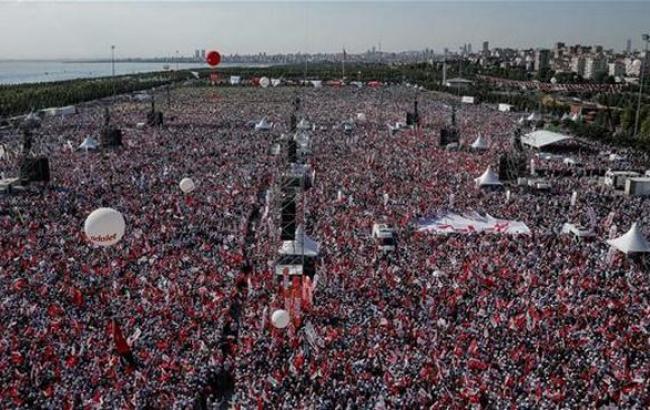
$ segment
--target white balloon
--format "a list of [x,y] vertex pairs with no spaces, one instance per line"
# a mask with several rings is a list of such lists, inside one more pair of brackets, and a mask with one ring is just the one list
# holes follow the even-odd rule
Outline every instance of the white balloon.
[[269,78],[265,77],[262,77],[259,83],[262,88],[266,88],[270,85],[270,81]]
[[286,328],[288,325],[290,320],[289,313],[285,310],[279,309],[281,310],[278,310],[274,311],[271,317],[271,321],[274,327],[281,329]]
[[87,236],[92,243],[103,246],[110,246],[119,242],[123,237],[125,230],[125,220],[121,213],[111,208],[98,208],[87,217],[84,226],[84,230]]
[[183,178],[180,182],[179,186],[181,190],[185,193],[189,193],[193,191],[195,189],[195,185],[194,181],[190,178]]

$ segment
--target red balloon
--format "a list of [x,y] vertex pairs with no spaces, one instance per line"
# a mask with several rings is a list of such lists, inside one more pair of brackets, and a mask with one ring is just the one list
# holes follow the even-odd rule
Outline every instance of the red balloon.
[[221,56],[219,52],[212,50],[214,51],[209,51],[206,56],[206,60],[207,64],[213,67],[218,66],[221,60]]

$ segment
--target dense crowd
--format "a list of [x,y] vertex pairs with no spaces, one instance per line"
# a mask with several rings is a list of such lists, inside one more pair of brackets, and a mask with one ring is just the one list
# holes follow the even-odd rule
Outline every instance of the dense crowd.
[[[0,197],[0,317],[0,408],[225,408],[228,404],[240,409],[583,408],[648,408],[650,404],[650,289],[646,261],[618,254],[611,258],[605,239],[637,222],[650,227],[650,202],[621,195],[581,169],[612,167],[604,147],[585,144],[570,156],[580,161],[579,166],[535,157],[537,169],[564,169],[568,175],[547,177],[552,190],[541,192],[513,185],[508,201],[503,190],[479,190],[473,180],[509,149],[518,117],[483,105],[464,105],[457,114],[463,146],[482,134],[491,142],[487,152],[449,151],[438,147],[438,130],[451,121],[451,102],[434,95],[419,95],[422,128],[390,134],[385,124],[403,120],[412,103],[415,91],[400,87],[377,89],[231,89],[181,88],[162,104],[165,127],[137,129],[149,106],[121,100],[113,109],[113,123],[125,129],[124,148],[95,152],[72,151],[87,135],[98,135],[103,110],[88,105],[66,119],[45,119],[39,132],[38,149],[49,152],[53,177],[51,184]],[[300,221],[321,247],[313,305],[304,309],[299,324],[274,330],[268,317],[282,302],[273,265],[279,245],[277,206],[261,213],[287,166],[285,155],[274,155],[270,148],[287,129],[296,95],[301,99],[299,115],[314,123],[312,155],[306,159],[315,171],[314,187],[302,195]],[[417,220],[443,210],[486,212],[496,217],[524,221],[532,235],[435,235],[417,230]],[[127,232],[121,243],[109,248],[93,247],[83,235],[83,221],[95,207],[111,206],[126,216]],[[370,233],[375,222],[389,222],[398,231],[396,252],[382,253]],[[585,241],[557,233],[565,221],[591,226],[597,237]],[[362,112],[368,117],[347,135],[339,125]],[[255,132],[250,123],[265,117],[276,125],[270,132]],[[197,190],[185,196],[177,186],[182,177],[197,181]],[[633,152],[625,152],[626,167],[644,167],[644,158]],[[217,386],[229,374],[235,385],[227,395]],[[0,171],[11,173],[17,160],[3,160]],[[579,193],[576,205],[569,205],[572,191]],[[118,327],[127,344],[115,335]]]

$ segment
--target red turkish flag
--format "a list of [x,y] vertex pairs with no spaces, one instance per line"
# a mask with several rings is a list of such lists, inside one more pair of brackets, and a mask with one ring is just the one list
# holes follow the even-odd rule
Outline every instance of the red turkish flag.
[[130,348],[125,339],[123,335],[120,326],[114,319],[112,322],[112,333],[116,348],[117,352],[121,354],[126,354],[130,352]]

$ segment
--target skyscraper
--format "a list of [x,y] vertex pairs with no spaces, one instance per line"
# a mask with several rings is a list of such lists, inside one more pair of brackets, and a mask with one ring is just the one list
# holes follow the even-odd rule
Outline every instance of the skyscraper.
[[488,55],[489,53],[489,43],[488,41],[484,41],[483,44],[483,50],[482,50],[484,55]]
[[626,44],[626,53],[629,54],[631,53],[632,49],[632,40],[628,38]]
[[550,50],[546,49],[539,49],[535,51],[534,70],[538,72],[543,70],[549,68]]

